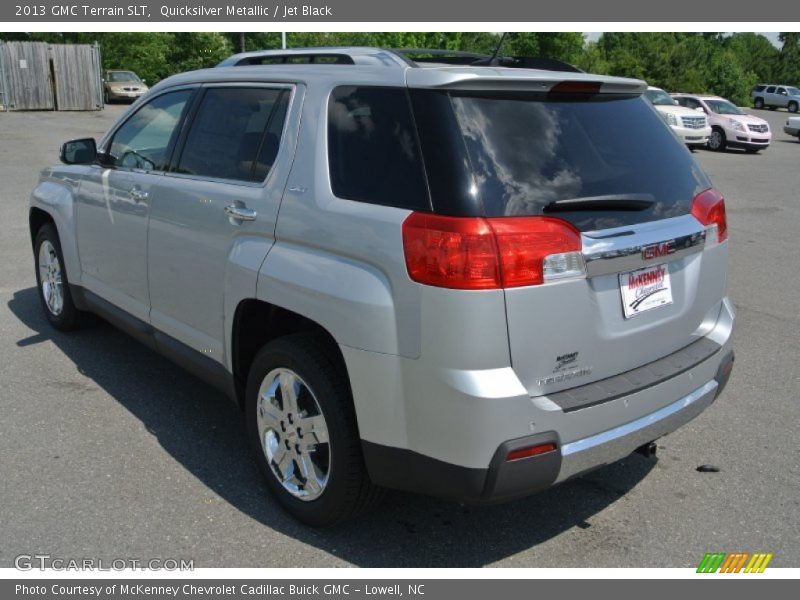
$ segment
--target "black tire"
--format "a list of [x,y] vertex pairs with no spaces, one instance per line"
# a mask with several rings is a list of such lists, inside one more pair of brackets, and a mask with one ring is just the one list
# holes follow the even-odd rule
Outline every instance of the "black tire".
[[788,104],[788,111],[792,113],[796,113],[798,110],[798,103],[793,101]]
[[[274,340],[263,347],[254,359],[247,379],[245,407],[248,437],[257,463],[270,491],[284,509],[301,522],[314,527],[330,526],[357,517],[378,502],[383,495],[383,489],[373,485],[366,471],[348,377],[338,351],[324,335],[313,333],[302,333],[287,336]],[[328,480],[320,496],[312,500],[304,500],[296,497],[283,486],[269,464],[261,443],[257,420],[259,390],[265,377],[276,368],[289,369],[302,379],[316,399],[326,423],[329,436],[330,460]]]
[[[709,149],[720,152],[724,151],[726,147],[727,143],[725,134],[723,130],[718,127],[713,127],[711,137],[709,138],[708,145]],[[715,138],[715,134],[718,134],[718,142]]]
[[[45,223],[37,233],[34,245],[34,257],[38,294],[46,317],[52,326],[61,331],[71,331],[80,327],[84,321],[85,314],[76,308],[70,293],[68,277],[64,264],[63,256],[59,237],[55,226],[51,223]],[[56,259],[61,273],[61,283],[62,306],[60,311],[56,314],[46,303],[40,271],[40,253],[41,247],[45,242],[49,242],[54,250]]]
[[764,102],[762,98],[756,98],[754,102],[754,107],[757,109],[763,109],[764,107]]

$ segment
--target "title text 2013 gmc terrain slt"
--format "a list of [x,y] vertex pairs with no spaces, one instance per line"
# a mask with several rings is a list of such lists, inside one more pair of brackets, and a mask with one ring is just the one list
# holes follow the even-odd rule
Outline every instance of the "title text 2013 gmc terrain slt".
[[38,284],[46,317],[59,330],[76,328],[85,312],[94,312],[223,390],[242,407],[259,466],[279,503],[304,523],[323,526],[357,515],[389,487],[478,503],[522,497],[624,457],[693,419],[717,398],[731,373],[734,312],[726,293],[728,247],[724,200],[648,101],[642,81],[586,74],[549,61],[435,53],[420,57],[382,49],[334,48],[242,53],[211,69],[182,74],[160,82],[130,108],[98,143],[89,138],[67,142],[61,148],[62,164],[44,170],[30,200],[30,225]]

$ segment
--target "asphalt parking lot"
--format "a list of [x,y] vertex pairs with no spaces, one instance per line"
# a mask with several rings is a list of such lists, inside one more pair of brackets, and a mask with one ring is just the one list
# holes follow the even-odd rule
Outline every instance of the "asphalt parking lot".
[[[774,552],[771,566],[800,566],[800,366],[800,143],[782,132],[787,112],[754,111],[769,121],[775,137],[771,147],[761,154],[696,152],[697,159],[726,198],[731,249],[730,292],[738,310],[735,371],[724,394],[708,411],[684,428],[660,440],[657,461],[637,455],[539,495],[505,505],[475,508],[407,494],[391,493],[379,510],[358,522],[330,530],[309,530],[286,516],[270,498],[247,451],[241,417],[221,395],[108,325],[98,324],[68,336],[47,325],[37,298],[27,220],[27,198],[41,167],[56,161],[58,144],[65,139],[101,134],[124,109],[113,105],[101,113],[0,113],[0,407],[0,566],[11,566],[17,554],[45,553],[64,558],[193,558],[197,567],[290,567],[301,566],[434,567],[467,566],[542,567],[584,566],[694,567],[706,552]],[[703,463],[720,467],[718,474],[695,471]]]

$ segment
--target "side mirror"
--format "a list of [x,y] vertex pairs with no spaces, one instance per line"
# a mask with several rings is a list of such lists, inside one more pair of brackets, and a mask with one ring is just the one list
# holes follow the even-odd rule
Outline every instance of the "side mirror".
[[147,81],[147,79],[141,79],[142,84],[143,83],[146,83]]
[[96,143],[93,138],[83,138],[81,139],[71,140],[66,142],[61,145],[59,158],[62,162],[69,165],[78,164],[92,164],[97,158],[97,152]]

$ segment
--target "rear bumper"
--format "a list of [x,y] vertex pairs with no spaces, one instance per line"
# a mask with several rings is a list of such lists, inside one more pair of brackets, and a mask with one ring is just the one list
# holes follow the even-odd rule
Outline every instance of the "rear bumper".
[[[578,405],[556,395],[530,397],[511,369],[442,373],[423,363],[342,348],[351,374],[366,466],[374,482],[385,487],[478,503],[501,501],[529,495],[575,476],[624,458],[637,448],[675,430],[696,417],[716,399],[727,382],[733,364],[732,335],[735,317],[730,300],[723,300],[717,320],[697,346],[717,348],[711,355],[690,354],[686,349],[625,374],[627,380],[641,386],[621,391],[614,377],[600,382],[608,397],[596,402],[597,382],[572,389],[574,401],[586,397],[591,400]],[[555,444],[556,450],[529,458],[507,461],[508,451],[550,442]],[[381,419],[370,420],[368,413],[384,400],[388,407]],[[362,389],[358,383],[372,378],[375,384]],[[672,369],[666,378],[657,378],[659,370],[665,375]]]
[[[411,451],[362,442],[367,467],[375,483],[382,486],[474,503],[493,503],[526,496],[543,490],[555,484],[624,458],[639,447],[680,428],[704,411],[719,395],[727,382],[733,363],[733,352],[729,352],[720,364],[716,377],[668,405],[638,419],[615,428],[561,445],[558,432],[546,432],[507,441],[498,447],[488,467],[484,469],[465,467],[441,461]],[[556,449],[541,455],[510,461],[505,460],[511,450],[554,442]]]

